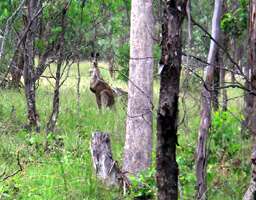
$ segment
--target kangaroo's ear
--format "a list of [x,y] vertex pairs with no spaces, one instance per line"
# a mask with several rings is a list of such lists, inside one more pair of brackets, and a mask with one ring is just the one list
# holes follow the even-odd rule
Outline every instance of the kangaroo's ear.
[[96,53],[96,54],[97,59],[100,55],[99,53]]
[[91,52],[91,56],[93,59],[94,55],[94,52]]

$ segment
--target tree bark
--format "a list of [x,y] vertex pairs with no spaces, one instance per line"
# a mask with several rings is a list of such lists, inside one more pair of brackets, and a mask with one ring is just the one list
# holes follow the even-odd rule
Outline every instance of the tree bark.
[[[244,91],[245,94],[244,99],[244,120],[242,121],[241,128],[241,135],[244,137],[248,131],[248,127],[250,116],[251,111],[252,113],[253,106],[254,96],[247,91]],[[244,86],[250,90],[252,89],[250,81],[251,77],[250,74],[252,70],[251,66],[249,63],[246,67],[245,65],[245,73],[244,73],[247,78],[247,79]]]
[[178,118],[178,109],[179,91],[181,67],[182,49],[182,24],[186,8],[186,1],[164,1],[164,14],[162,24],[162,50],[160,64],[161,69],[160,72],[160,91],[159,106],[157,116],[157,173],[156,175],[158,191],[157,195],[159,200],[174,200],[178,199],[178,165],[176,161],[177,130]]
[[227,111],[227,110],[228,104],[227,106],[228,101],[227,98],[228,100],[227,91],[225,87],[224,89],[225,85],[225,79],[226,73],[225,66],[223,61],[223,57],[219,56],[219,61],[218,66],[220,70],[220,87],[223,88],[221,92],[222,94],[222,111]]
[[[224,55],[220,56],[220,54],[219,53],[218,60],[218,64],[220,75],[220,87],[222,88],[221,93],[222,98],[221,101],[222,107],[222,111],[227,111],[228,105],[228,100],[227,89],[225,87],[226,67],[224,63]],[[227,48],[228,40],[227,34],[222,32],[221,36],[220,37],[220,43],[223,43],[223,47],[226,48]],[[223,13],[222,17],[227,11],[227,2],[224,1],[223,4]]]
[[152,4],[152,0],[148,0],[142,1],[132,0],[131,17],[130,46],[130,64],[129,73],[128,96],[127,121],[126,122],[126,137],[124,151],[124,162],[123,166],[124,170],[132,173],[136,173],[149,167],[151,163],[152,143],[152,96],[153,74],[153,27]]
[[218,49],[216,55],[215,59],[214,76],[212,96],[212,103],[213,109],[214,111],[218,111],[219,107],[219,89],[218,89],[220,86],[220,73],[219,62],[220,58],[219,51]]
[[[206,146],[207,140],[208,135],[211,124],[211,93],[210,91],[212,87],[214,76],[214,64],[217,51],[217,46],[215,42],[211,40],[207,61],[210,65],[205,68],[204,74],[205,86],[202,90],[201,95],[202,102],[201,103],[201,119],[198,136],[197,153],[196,167],[197,187],[197,199],[203,200],[206,199],[206,194],[207,186],[206,184],[207,174],[206,170],[207,166],[207,156],[206,152],[207,152]],[[214,12],[212,22],[212,36],[218,43],[220,35],[220,22],[222,14],[222,8],[223,0],[215,0]]]
[[130,185],[129,181],[125,175],[126,174],[122,173],[117,163],[113,158],[111,148],[111,143],[109,135],[108,133],[95,132],[92,136],[90,148],[91,148],[91,152],[93,164],[94,168],[96,172],[96,176],[107,186],[115,186],[119,187],[124,188],[124,191]]
[[[254,93],[256,90],[256,0],[251,0],[250,3],[250,7],[249,28],[249,49],[248,62],[251,69],[252,70],[251,75],[251,88]],[[252,109],[249,116],[250,116],[248,125],[252,137],[253,147],[251,158],[252,166],[252,172],[251,181],[249,187],[244,196],[243,200],[252,200],[256,199],[256,126],[255,122],[256,118],[256,97],[254,96],[252,101],[253,103]]]
[[27,3],[28,9],[28,24],[32,23],[31,24],[30,28],[27,33],[26,38],[27,39],[23,42],[24,48],[24,69],[23,74],[25,89],[25,93],[27,104],[29,127],[36,127],[36,131],[39,131],[40,125],[39,120],[39,116],[36,109],[36,105],[35,92],[36,88],[35,87],[34,66],[35,53],[34,48],[35,32],[36,34],[37,24],[38,20],[33,18],[35,14],[38,10],[38,1],[36,0],[35,0],[28,1],[28,5]]

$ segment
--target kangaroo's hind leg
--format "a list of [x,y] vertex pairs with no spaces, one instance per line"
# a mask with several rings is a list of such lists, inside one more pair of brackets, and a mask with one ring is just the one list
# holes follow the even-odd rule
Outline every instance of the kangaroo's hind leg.
[[107,90],[103,90],[100,94],[101,100],[101,105],[104,107],[110,107],[109,104],[109,98],[110,98],[108,94]]
[[99,109],[101,110],[102,105],[101,98],[101,94],[95,94],[96,98],[96,101]]

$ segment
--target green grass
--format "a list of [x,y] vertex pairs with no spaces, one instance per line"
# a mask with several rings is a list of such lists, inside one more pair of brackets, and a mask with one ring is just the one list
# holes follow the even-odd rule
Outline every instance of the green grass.
[[42,129],[41,134],[29,133],[21,129],[22,125],[26,123],[26,107],[23,92],[8,90],[4,90],[0,92],[0,125],[1,129],[0,140],[0,172],[6,168],[6,174],[10,174],[18,168],[16,160],[18,151],[21,156],[21,162],[24,167],[23,171],[17,175],[0,184],[0,199],[87,199],[112,199],[119,194],[113,193],[105,189],[96,181],[92,167],[92,163],[90,155],[89,144],[90,138],[93,131],[98,130],[109,132],[111,134],[112,146],[115,158],[121,161],[122,151],[124,140],[125,116],[125,110],[121,108],[123,104],[118,104],[116,109],[119,112],[105,110],[100,114],[96,105],[94,95],[88,90],[89,84],[86,74],[88,67],[88,63],[83,63],[80,67],[85,69],[82,71],[81,94],[81,109],[79,114],[77,113],[75,65],[73,67],[70,77],[61,89],[61,94],[60,113],[56,133],[54,133],[54,138],[61,138],[65,146],[61,147],[55,144],[55,140],[48,136],[48,140],[53,149],[49,154],[44,153],[44,144],[47,139],[44,131],[51,109],[52,95],[53,89],[48,85],[46,80],[41,81],[37,93],[37,106],[40,118]]
[[[89,90],[89,63],[83,62],[81,66],[81,111],[77,113],[76,86],[76,65],[72,66],[68,79],[61,89],[60,113],[57,125],[56,133],[46,136],[44,130],[51,111],[52,96],[53,90],[49,82],[45,79],[41,80],[37,92],[37,108],[40,116],[41,134],[27,132],[21,128],[26,122],[26,106],[23,91],[7,90],[0,90],[0,176],[6,168],[6,174],[11,174],[18,169],[17,157],[19,153],[21,163],[24,169],[16,175],[0,183],[0,199],[58,200],[65,199],[111,200],[121,198],[121,192],[105,188],[96,180],[92,164],[89,146],[92,132],[99,130],[109,132],[111,136],[112,148],[115,159],[122,165],[122,154],[124,145],[125,131],[126,110],[121,102],[117,102],[116,111],[106,110],[99,114],[94,96]],[[211,132],[209,143],[210,151],[208,170],[209,189],[207,193],[210,200],[231,200],[241,199],[250,180],[250,141],[240,137],[240,123],[236,118],[241,116],[242,98],[230,102],[230,109],[235,116],[228,114],[228,120],[219,122],[217,116],[213,118],[217,128]],[[199,94],[196,90],[193,95],[197,98],[186,97],[186,111],[181,103],[180,108],[180,119],[186,113],[186,127],[183,122],[179,127],[179,145],[177,149],[177,158],[180,170],[180,181],[183,199],[188,200],[194,199],[195,189],[195,154],[198,128],[200,119]],[[103,76],[111,85],[127,89],[127,85],[123,82],[118,80],[112,81],[106,69],[101,71]],[[229,97],[239,96],[242,92],[233,88],[229,93]],[[47,140],[51,148],[49,153],[44,153],[44,145]],[[159,88],[159,84],[157,80],[154,89],[155,97]],[[156,132],[156,114],[154,114],[154,139]],[[238,166],[233,163],[238,159],[242,160]],[[155,110],[157,108],[157,98],[155,98]],[[100,63],[100,67],[105,67],[105,63]]]

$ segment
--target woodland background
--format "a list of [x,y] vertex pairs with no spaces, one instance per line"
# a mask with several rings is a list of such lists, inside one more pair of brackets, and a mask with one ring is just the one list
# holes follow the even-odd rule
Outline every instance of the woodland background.
[[[130,178],[132,189],[124,195],[121,189],[106,187],[95,177],[90,150],[90,142],[93,131],[99,130],[110,134],[113,157],[121,166],[123,162],[127,112],[127,98],[120,97],[116,98],[115,109],[104,109],[100,112],[95,101],[95,96],[90,90],[91,52],[99,52],[98,65],[103,78],[112,88],[117,87],[128,92],[130,51],[131,0],[54,0],[43,0],[38,4],[34,15],[30,16],[27,7],[29,1],[7,0],[0,0],[0,156],[0,199],[86,199],[90,200],[135,199],[157,199],[156,167],[157,143],[157,114],[160,84],[159,63],[162,59],[161,49],[163,44],[162,22],[165,8],[169,1],[152,0],[154,21],[153,48],[154,65],[153,70],[153,122],[152,127],[153,143],[152,162],[149,168],[140,172],[137,176]],[[207,166],[207,188],[205,193],[210,200],[225,200],[242,199],[248,187],[251,177],[251,153],[253,145],[250,124],[256,123],[254,119],[248,120],[248,98],[253,98],[255,93],[251,83],[254,65],[248,64],[249,38],[249,12],[251,7],[256,5],[255,1],[241,0],[223,0],[220,26],[221,34],[215,60],[215,67],[212,92],[211,124],[206,142]],[[177,122],[178,145],[176,151],[176,158],[179,168],[179,182],[177,182],[179,199],[196,199],[198,193],[196,169],[198,134],[201,117],[201,92],[206,85],[204,70],[208,64],[207,58],[211,43],[212,19],[215,1],[198,0],[189,2],[190,19],[185,16],[181,27],[182,31],[182,68],[179,88],[179,111]],[[34,85],[35,93],[34,97],[37,111],[34,116],[29,118],[28,97]],[[25,84],[23,76],[32,77],[30,84]],[[27,72],[23,69],[34,69]],[[112,68],[112,74],[108,71]],[[58,117],[54,118],[56,112]],[[58,107],[53,106],[57,103]]]

